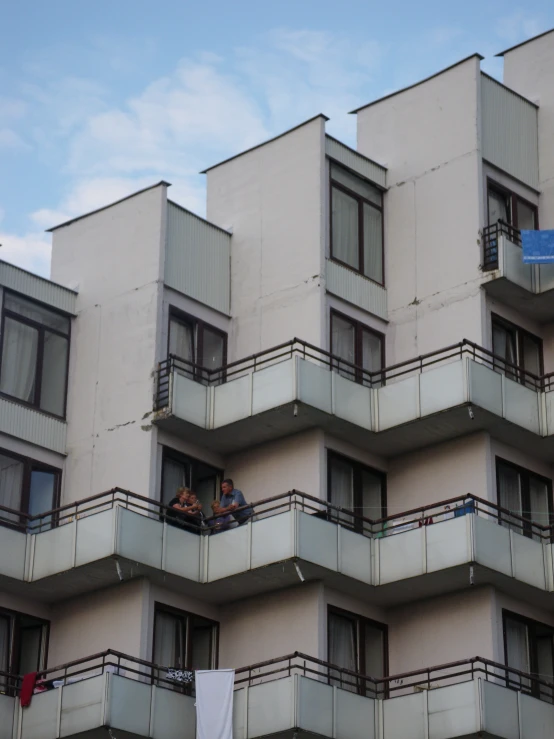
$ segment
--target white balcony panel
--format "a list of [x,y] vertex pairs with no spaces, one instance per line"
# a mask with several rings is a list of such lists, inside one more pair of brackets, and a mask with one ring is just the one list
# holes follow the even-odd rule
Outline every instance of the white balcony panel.
[[74,564],[76,526],[74,521],[68,524],[37,534],[34,539],[34,550],[32,574],[31,579],[35,580],[71,569]]
[[4,731],[6,739],[11,739],[15,712],[15,698],[0,694],[0,737]]
[[163,562],[163,569],[169,573],[197,582],[201,581],[201,549],[203,537],[196,535],[177,526],[165,524]]
[[61,696],[59,690],[53,690],[39,694],[33,696],[31,703],[27,708],[23,709],[17,703],[16,708],[20,724],[17,739],[52,739],[59,736],[58,731],[60,718]]
[[503,400],[502,375],[480,363],[469,360],[468,365],[470,396],[471,401],[480,407],[491,412],[500,417],[502,416],[503,410]]
[[61,692],[61,704],[60,737],[66,737],[75,735],[86,731],[93,730],[103,723],[103,702],[105,687],[105,675],[99,675],[89,679],[66,685]]
[[79,566],[111,556],[114,552],[116,513],[116,508],[77,519],[77,525],[75,565]]
[[291,676],[286,678],[252,686],[247,689],[247,710],[248,714],[247,721],[247,735],[248,739],[284,732],[295,727],[295,713],[296,683],[297,677]]
[[[233,697],[233,739],[247,739],[247,703],[248,687],[243,687],[238,689],[235,689]],[[181,737],[176,738],[181,739]]]
[[533,282],[533,265],[523,263],[523,255],[522,248],[511,241],[504,235],[499,236],[500,258],[500,262],[499,267],[503,275],[511,282],[520,286],[529,292],[533,292],[534,287]]
[[412,421],[419,416],[419,376],[415,376],[393,383],[377,390],[378,414],[378,430],[382,431],[395,426]]
[[554,706],[546,701],[542,701],[521,693],[519,695],[519,706],[521,733],[520,739],[554,739]]
[[420,739],[427,739],[426,726],[427,722],[426,707],[426,695],[423,691],[413,694],[389,699],[383,702],[383,739]]
[[186,377],[178,372],[173,372],[173,386],[172,413],[177,417],[203,428],[207,428],[207,404],[208,388],[205,386]]
[[332,374],[327,368],[318,366],[314,363],[300,359],[298,359],[298,397],[300,401],[319,409],[328,414],[332,414],[332,399],[331,394]]
[[153,687],[150,730],[148,736],[157,739],[195,739],[196,732],[195,728],[196,716],[195,699],[165,688]]
[[362,428],[372,431],[372,413],[371,409],[372,401],[372,393],[370,389],[360,384],[351,381],[334,372],[328,374],[332,376],[333,392],[333,411],[339,417]]
[[380,574],[379,585],[424,574],[425,568],[424,558],[425,554],[424,543],[424,528],[417,528],[410,531],[400,533],[383,538],[379,540],[379,566]]
[[54,417],[0,397],[0,432],[65,455],[66,447],[66,422]]
[[536,434],[540,434],[539,411],[539,396],[536,391],[526,387],[521,384],[506,377],[503,378],[504,390],[504,417],[508,420]]
[[326,737],[333,737],[333,687],[317,680],[299,676],[298,681],[298,729]]
[[214,388],[214,428],[238,421],[249,416],[251,412],[252,384],[252,373],[245,376],[225,383]]
[[338,568],[338,526],[330,522],[302,512],[298,512],[298,556],[302,559],[309,561],[336,572]]
[[25,566],[27,546],[27,537],[24,533],[2,527],[0,535],[0,575],[23,580],[25,572]]
[[290,511],[251,523],[251,565],[253,569],[292,558],[294,554],[295,536],[295,511]]
[[375,739],[375,700],[343,690],[335,689],[335,713],[334,722],[337,732],[331,735],[339,739]]
[[474,516],[474,541],[475,561],[484,566],[509,576],[513,576],[511,551],[510,532],[507,528],[499,525],[496,521],[485,519],[480,516]]
[[505,739],[520,739],[518,720],[518,693],[482,679],[480,685],[482,693],[482,730],[490,735],[501,737]]
[[113,729],[118,729],[147,738],[150,734],[151,685],[117,675],[108,673],[104,676],[107,681],[107,691],[106,724]]
[[343,527],[338,527],[339,559],[339,571],[342,574],[368,584],[372,584],[371,571],[371,538],[350,531]]
[[426,572],[434,572],[472,561],[471,550],[471,521],[472,515],[467,514],[460,517],[441,522],[425,527],[427,551],[426,562]]
[[435,689],[428,691],[428,703],[429,739],[450,739],[474,735],[480,730],[480,708],[477,681],[471,680],[462,683],[442,688]]
[[117,550],[119,555],[133,561],[139,562],[157,569],[162,569],[163,526],[160,521],[145,516],[119,507],[117,526]]
[[422,373],[419,377],[420,383],[420,415],[425,416],[458,406],[467,401],[464,377],[464,360],[459,360]]
[[554,265],[550,264],[544,264],[538,265],[539,271],[539,292],[545,292],[554,289]]
[[515,532],[511,531],[513,566],[513,574],[516,579],[542,589],[546,588],[544,553],[543,545],[539,542]]
[[295,357],[258,371],[253,374],[252,405],[252,413],[256,414],[291,402],[296,399],[295,376]]
[[208,578],[209,582],[240,573],[249,569],[249,535],[249,525],[244,525],[239,527],[207,537],[208,555]]
[[546,416],[546,433],[550,435],[554,434],[554,391],[550,391],[545,393]]

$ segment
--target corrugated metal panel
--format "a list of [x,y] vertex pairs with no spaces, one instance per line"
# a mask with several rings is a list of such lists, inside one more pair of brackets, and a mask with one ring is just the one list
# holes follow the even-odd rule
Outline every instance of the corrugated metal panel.
[[77,294],[71,290],[6,262],[0,260],[0,285],[13,290],[65,312],[75,315],[76,311],[75,307]]
[[534,105],[486,75],[481,74],[482,155],[484,159],[533,188],[538,189],[539,183],[538,158],[538,110]]
[[168,201],[167,244],[165,266],[165,284],[170,287],[215,309],[228,315],[230,311],[230,252],[231,236],[225,232]]
[[330,136],[326,135],[326,155],[342,164],[382,187],[386,188],[386,168],[365,157],[349,147]]
[[66,449],[66,423],[62,421],[14,402],[0,398],[0,431],[9,435],[65,455]]
[[383,319],[387,320],[387,298],[386,289],[333,261],[327,259],[326,268],[326,287],[327,291]]

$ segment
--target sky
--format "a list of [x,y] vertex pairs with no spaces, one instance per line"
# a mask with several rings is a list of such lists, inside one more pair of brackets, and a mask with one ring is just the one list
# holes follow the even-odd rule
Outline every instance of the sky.
[[462,4],[437,0],[376,2],[372,0],[139,0],[20,0],[16,3],[0,0],[0,216],[0,258],[48,277],[51,236],[44,230],[163,179],[171,183],[169,197],[203,216],[205,212],[205,178],[199,171],[323,112],[330,117],[326,131],[354,147],[356,118],[347,111],[420,80],[478,51],[486,58],[481,69],[502,80],[502,61],[493,55],[554,26],[553,0],[466,0]]

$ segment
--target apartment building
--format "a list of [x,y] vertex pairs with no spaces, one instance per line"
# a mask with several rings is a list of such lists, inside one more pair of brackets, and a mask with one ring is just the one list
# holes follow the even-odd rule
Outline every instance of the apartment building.
[[[166,181],[52,229],[51,281],[0,261],[0,739],[100,738],[192,739],[195,735],[194,685],[188,673],[196,669],[235,668],[234,737],[239,738],[313,736],[346,739],[552,738],[554,722],[554,554],[552,545],[554,426],[554,265],[523,265],[519,230],[554,228],[554,31],[504,51],[504,85],[482,72],[477,54],[405,90],[358,108],[356,151],[327,134],[321,114],[270,141],[207,169],[207,221],[172,202]],[[224,478],[232,478],[255,511],[245,524],[217,532],[172,525],[166,507],[181,485],[195,490],[208,516]],[[28,708],[19,706],[21,675],[39,670],[42,681]]]

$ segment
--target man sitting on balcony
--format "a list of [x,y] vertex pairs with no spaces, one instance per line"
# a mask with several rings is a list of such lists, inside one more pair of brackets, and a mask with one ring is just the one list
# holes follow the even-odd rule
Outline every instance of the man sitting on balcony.
[[215,500],[212,506],[213,512],[217,516],[215,528],[218,530],[224,530],[229,527],[230,516],[233,516],[239,526],[244,524],[253,515],[254,511],[247,503],[241,491],[234,488],[234,484],[233,480],[228,478],[223,481],[221,485],[221,490],[222,494],[219,502]]

